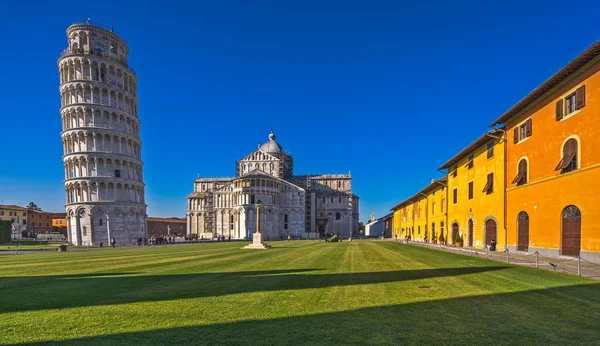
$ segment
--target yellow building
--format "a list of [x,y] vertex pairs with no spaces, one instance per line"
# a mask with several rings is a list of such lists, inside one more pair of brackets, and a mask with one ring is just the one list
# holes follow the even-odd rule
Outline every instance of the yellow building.
[[506,242],[505,203],[505,134],[502,129],[495,129],[483,135],[440,167],[439,170],[447,169],[448,179],[448,193],[447,206],[450,237],[447,241],[448,245],[454,243],[458,236],[462,237],[464,247],[484,248],[493,240],[497,241],[497,250],[503,250]]
[[28,209],[14,205],[0,205],[0,220],[4,221],[8,221],[12,224],[17,223],[19,226],[19,230],[23,231],[27,229],[27,215]]
[[408,236],[413,240],[418,241],[437,242],[441,234],[444,234],[445,226],[447,224],[445,212],[446,211],[445,202],[447,198],[446,178],[434,180],[426,187],[413,196],[400,203],[392,208],[393,214],[393,231],[394,237],[403,238]]

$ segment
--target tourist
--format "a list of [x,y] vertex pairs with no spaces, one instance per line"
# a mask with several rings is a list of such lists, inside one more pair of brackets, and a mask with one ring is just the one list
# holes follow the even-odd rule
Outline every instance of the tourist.
[[491,251],[496,251],[496,247],[497,245],[495,239],[494,240],[493,238],[488,246],[488,250]]

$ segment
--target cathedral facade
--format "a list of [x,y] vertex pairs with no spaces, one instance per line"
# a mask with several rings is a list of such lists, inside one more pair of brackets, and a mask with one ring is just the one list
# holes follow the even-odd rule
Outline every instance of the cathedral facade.
[[330,234],[339,233],[342,237],[347,238],[358,232],[358,197],[352,193],[352,179],[350,174],[302,175],[293,175],[293,159],[276,140],[272,131],[269,140],[253,152],[237,162],[235,178],[199,178],[194,181],[194,192],[187,197],[187,235],[197,235],[198,239],[212,239],[219,236],[234,239],[252,239],[252,235],[256,230],[257,205],[260,205],[260,230],[265,240],[287,239],[288,236],[305,239],[318,239]]

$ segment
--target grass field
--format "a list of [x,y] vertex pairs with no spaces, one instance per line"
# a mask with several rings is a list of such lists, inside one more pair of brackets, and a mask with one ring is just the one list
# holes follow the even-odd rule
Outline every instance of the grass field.
[[273,249],[266,251],[239,250],[243,243],[216,243],[84,252],[48,253],[0,256],[0,344],[41,343],[75,345],[214,344],[419,344],[424,345],[481,344],[508,345],[597,345],[600,341],[600,283],[574,276],[515,266],[395,243],[366,240],[340,243],[272,242]]

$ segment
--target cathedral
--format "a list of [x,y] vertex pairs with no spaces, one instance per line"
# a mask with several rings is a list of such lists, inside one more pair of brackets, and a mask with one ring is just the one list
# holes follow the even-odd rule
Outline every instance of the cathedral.
[[299,175],[293,175],[293,159],[275,139],[275,134],[271,131],[268,141],[246,157],[236,162],[236,173],[234,178],[197,178],[194,183],[194,192],[187,197],[187,234],[196,236],[200,239],[213,239],[219,236],[234,239],[252,239],[252,235],[256,230],[256,209],[260,205],[260,230],[265,240],[287,239],[289,235],[296,239],[321,239],[330,234],[338,233],[345,239],[358,232],[358,197],[352,193],[351,174]]

